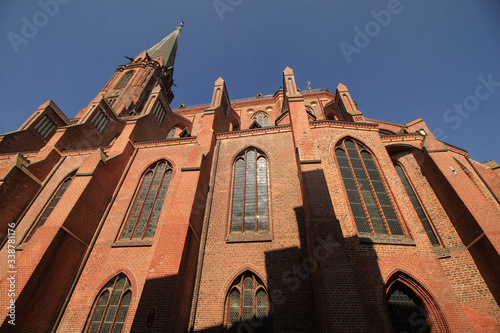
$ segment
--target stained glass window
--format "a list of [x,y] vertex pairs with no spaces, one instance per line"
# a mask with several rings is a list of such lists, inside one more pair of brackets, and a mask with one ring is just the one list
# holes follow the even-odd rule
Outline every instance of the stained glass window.
[[130,282],[124,274],[120,274],[111,280],[110,280],[99,294],[93,306],[91,313],[87,322],[85,332],[93,333],[102,332],[122,332],[132,295]]
[[227,297],[226,306],[226,326],[228,332],[242,332],[246,331],[257,332],[269,332],[269,328],[268,315],[269,311],[268,304],[268,294],[262,283],[257,277],[252,274],[247,272],[236,279],[231,287]]
[[401,227],[393,205],[384,185],[382,177],[377,168],[372,155],[365,147],[358,143],[349,139],[345,139],[338,144],[335,152],[348,197],[355,222],[359,232],[382,234],[404,235]]
[[261,111],[256,113],[252,116],[252,124],[255,120],[260,126],[261,127],[268,127],[270,123],[269,116],[267,113]]
[[269,210],[268,187],[267,162],[265,155],[260,150],[253,148],[249,148],[238,155],[235,163],[233,183],[233,195],[231,225],[231,232],[243,232],[247,233],[265,231],[269,231]]
[[154,164],[143,176],[127,218],[124,228],[121,235],[121,239],[136,239],[153,238],[169,185],[172,174],[172,168],[168,162],[163,160]]
[[409,181],[404,172],[403,168],[398,164],[395,165],[396,170],[407,193],[423,226],[432,245],[440,245],[440,244],[433,229],[430,221],[424,209],[421,205],[419,200]]

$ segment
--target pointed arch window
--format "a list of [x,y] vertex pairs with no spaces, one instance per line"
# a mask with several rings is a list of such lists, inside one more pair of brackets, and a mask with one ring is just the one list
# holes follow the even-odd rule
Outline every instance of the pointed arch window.
[[231,218],[231,233],[244,233],[269,232],[269,211],[267,159],[263,152],[255,148],[250,148],[243,151],[237,156],[234,168],[233,185],[232,215]]
[[425,230],[430,241],[433,246],[439,246],[440,243],[432,226],[429,218],[424,209],[420,203],[419,199],[412,186],[401,165],[395,163],[395,168],[406,191],[419,218],[424,229]]
[[153,237],[158,223],[159,218],[168,189],[172,174],[172,167],[167,161],[161,160],[149,168],[143,176],[137,191],[135,197],[124,226],[120,239],[125,240],[139,240]]
[[24,243],[29,241],[40,227],[43,226],[46,221],[47,220],[67,189],[74,178],[75,174],[73,174],[64,179],[53,194],[35,223],[29,232],[27,237],[25,238]]
[[173,127],[173,129],[172,127],[168,133],[166,138],[169,139],[170,139],[174,138],[176,130],[176,127]]
[[430,322],[431,322],[427,311],[421,299],[407,286],[403,283],[396,281],[390,288],[387,297],[388,312],[395,332],[422,333],[427,332],[431,332]]
[[227,332],[236,332],[249,331],[262,333],[266,332],[270,332],[269,313],[269,306],[268,293],[261,280],[251,273],[247,272],[237,278],[231,286],[226,299],[225,314],[225,327]]
[[354,218],[358,231],[367,233],[382,234],[403,235],[403,231],[401,227],[389,195],[386,190],[386,186],[372,155],[364,146],[350,139],[346,139],[337,144],[335,152]]
[[128,310],[132,296],[131,285],[129,279],[122,273],[121,273],[109,281],[99,294],[94,302],[93,306],[84,331],[89,333],[106,332],[122,332]]
[[252,116],[251,123],[256,123],[260,126],[257,127],[266,127],[270,126],[270,119],[269,115],[266,112],[260,111],[258,112],[257,112]]
[[127,85],[131,79],[135,72],[136,71],[130,71],[126,73],[125,73],[117,85],[115,89],[121,89],[127,86]]

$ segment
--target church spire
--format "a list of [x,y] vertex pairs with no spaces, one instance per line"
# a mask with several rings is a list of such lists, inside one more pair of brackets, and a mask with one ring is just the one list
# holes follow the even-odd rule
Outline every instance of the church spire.
[[181,22],[180,26],[162,40],[145,52],[148,56],[152,59],[162,56],[162,66],[166,67],[167,69],[174,66],[175,59],[178,43],[179,38],[181,31],[181,29],[185,23]]

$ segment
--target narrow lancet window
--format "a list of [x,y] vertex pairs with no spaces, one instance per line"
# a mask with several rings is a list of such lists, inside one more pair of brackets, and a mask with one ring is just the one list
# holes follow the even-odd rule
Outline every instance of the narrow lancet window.
[[231,225],[231,232],[265,232],[269,231],[269,207],[267,161],[265,155],[260,150],[253,148],[249,148],[239,154],[235,162],[233,184],[233,195]]
[[25,238],[24,242],[28,242],[33,236],[38,229],[45,224],[45,223],[69,186],[74,178],[74,174],[65,179],[59,186],[45,207],[42,213],[37,220],[32,228],[29,232],[28,236]]
[[397,172],[415,210],[423,226],[432,245],[436,246],[440,245],[440,244],[429,219],[424,209],[420,203],[419,199],[413,188],[402,167],[398,163],[395,166]]
[[165,161],[159,161],[154,165],[144,174],[130,210],[123,230],[121,235],[121,239],[139,239],[152,238],[154,235],[169,185],[172,174],[172,169],[169,163]]

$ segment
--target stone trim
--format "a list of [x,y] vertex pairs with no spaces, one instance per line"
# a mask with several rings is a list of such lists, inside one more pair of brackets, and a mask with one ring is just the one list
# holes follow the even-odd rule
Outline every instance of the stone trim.
[[397,245],[410,246],[416,246],[416,244],[413,240],[401,235],[374,234],[366,233],[359,233],[358,237],[360,242],[360,243],[375,244]]

